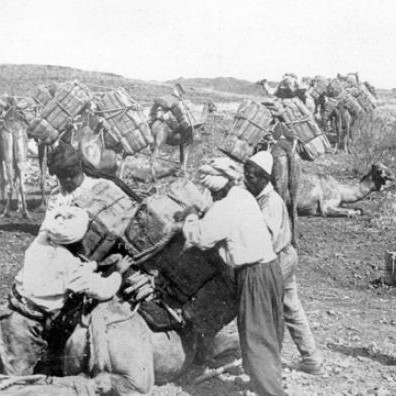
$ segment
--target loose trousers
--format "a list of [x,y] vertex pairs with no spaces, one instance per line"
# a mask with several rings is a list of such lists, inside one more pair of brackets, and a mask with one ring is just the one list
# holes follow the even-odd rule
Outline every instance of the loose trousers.
[[237,321],[244,369],[250,376],[255,391],[261,396],[283,395],[282,381],[281,350],[283,340],[284,328],[283,300],[284,290],[282,275],[278,260],[267,263],[260,263],[242,267],[237,269],[238,303],[238,314]]

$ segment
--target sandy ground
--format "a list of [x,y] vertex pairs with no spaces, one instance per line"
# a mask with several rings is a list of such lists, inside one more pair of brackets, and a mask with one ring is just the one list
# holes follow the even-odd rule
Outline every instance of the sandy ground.
[[[395,250],[395,234],[396,225],[389,208],[393,208],[396,193],[392,188],[384,192],[373,194],[358,205],[364,210],[364,215],[356,219],[315,218],[311,217],[299,218],[300,260],[298,271],[300,294],[317,341],[325,356],[325,375],[319,377],[308,375],[293,369],[299,358],[297,350],[287,333],[283,349],[284,367],[284,388],[289,395],[396,395],[396,321],[394,303],[395,289],[388,287],[374,287],[369,282],[380,277],[385,251]],[[28,179],[28,197],[32,215],[32,221],[21,220],[16,216],[0,222],[0,299],[5,298],[13,277],[21,265],[24,251],[32,240],[42,218],[42,213],[33,212],[37,204],[38,176],[32,164]],[[241,395],[247,389],[246,385],[227,382],[227,378],[213,379],[196,386],[191,385],[191,380],[203,372],[205,367],[196,366],[178,382],[155,388],[154,395],[192,395],[196,396]],[[307,168],[324,170],[349,184],[359,183],[345,172],[345,157],[341,155],[326,154],[313,163],[305,163]],[[216,153],[212,139],[223,132],[221,128],[213,129],[209,126],[194,150],[189,169],[193,173],[196,165],[209,156]],[[235,323],[231,323],[225,331],[236,332]],[[147,185],[133,183],[134,187],[145,190]]]

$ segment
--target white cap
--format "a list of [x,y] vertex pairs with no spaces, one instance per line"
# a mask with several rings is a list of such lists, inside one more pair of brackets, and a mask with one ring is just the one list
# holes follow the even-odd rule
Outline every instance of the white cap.
[[273,163],[273,158],[272,154],[268,151],[260,151],[248,159],[253,162],[261,168],[267,173],[271,176]]

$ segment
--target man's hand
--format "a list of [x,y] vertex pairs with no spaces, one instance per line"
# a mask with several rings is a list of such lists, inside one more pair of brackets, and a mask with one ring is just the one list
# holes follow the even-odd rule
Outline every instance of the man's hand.
[[144,300],[148,298],[153,295],[155,289],[154,284],[154,279],[151,275],[137,271],[131,275],[126,279],[126,283],[130,286],[124,290],[124,294],[129,298],[133,298],[137,302]]
[[124,274],[135,262],[132,257],[127,256],[123,256],[122,259],[117,262],[116,267],[117,271],[121,274]]
[[102,261],[98,263],[98,267],[104,267],[114,265],[118,263],[122,258],[122,255],[118,253],[116,254],[112,254],[107,257]]
[[179,211],[175,212],[174,216],[174,220],[177,222],[183,222],[188,215],[193,214],[199,215],[199,211],[193,206],[191,206],[181,211]]

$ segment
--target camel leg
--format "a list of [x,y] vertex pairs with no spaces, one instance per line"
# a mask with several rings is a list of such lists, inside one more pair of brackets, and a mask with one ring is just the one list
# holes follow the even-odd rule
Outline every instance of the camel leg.
[[45,188],[47,169],[47,159],[48,149],[47,145],[42,144],[38,144],[38,155],[40,170],[40,185],[41,197],[41,201],[40,205],[38,209],[40,211],[45,211],[46,209],[46,199]]
[[13,193],[14,187],[12,174],[13,166],[11,161],[11,163],[7,161],[8,162],[3,162],[3,166],[4,172],[3,174],[4,178],[4,192],[6,196],[5,199],[5,203],[3,211],[1,215],[1,217],[9,217],[10,213],[10,209]]
[[180,168],[181,172],[183,175],[186,174],[187,170],[187,165],[190,149],[190,145],[188,144],[180,144]]
[[26,162],[18,161],[14,164],[15,180],[15,185],[17,186],[18,202],[18,211],[23,218],[29,219],[30,217],[27,208],[26,198],[25,191],[25,176]]
[[350,218],[354,217],[359,216],[363,213],[360,209],[352,209],[340,207],[331,207],[329,206],[327,207],[322,208],[322,215],[325,217],[343,217]]
[[118,178],[122,180],[125,168],[126,159],[127,155],[123,152],[121,161],[118,173]]
[[156,169],[155,168],[157,158],[159,149],[155,141],[151,149],[150,165],[151,175],[152,181],[155,182],[157,181]]

